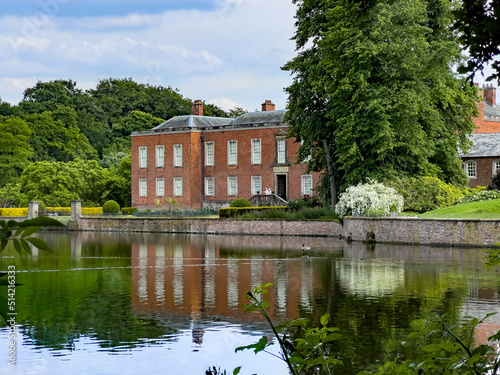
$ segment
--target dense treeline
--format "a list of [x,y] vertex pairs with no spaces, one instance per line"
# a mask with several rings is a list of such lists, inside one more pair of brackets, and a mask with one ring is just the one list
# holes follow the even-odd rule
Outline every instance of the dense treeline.
[[[130,206],[130,134],[134,131],[148,130],[174,116],[190,114],[192,100],[184,97],[176,90],[170,87],[153,86],[137,83],[130,79],[110,79],[100,80],[95,89],[80,90],[73,80],[38,81],[35,86],[25,90],[23,99],[17,106],[0,101],[0,207],[23,206],[30,200],[38,200],[49,206],[68,206],[71,199],[82,199],[85,205],[100,205],[109,198],[115,200],[122,206]],[[214,105],[204,103],[204,113],[210,116],[229,117],[244,111],[240,108],[226,112]]]

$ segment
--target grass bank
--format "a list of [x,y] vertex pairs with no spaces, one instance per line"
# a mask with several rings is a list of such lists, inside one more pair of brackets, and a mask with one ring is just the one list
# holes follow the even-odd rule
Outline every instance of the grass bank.
[[453,218],[476,219],[500,219],[500,199],[494,199],[482,201],[459,204],[427,212],[418,216],[421,218]]

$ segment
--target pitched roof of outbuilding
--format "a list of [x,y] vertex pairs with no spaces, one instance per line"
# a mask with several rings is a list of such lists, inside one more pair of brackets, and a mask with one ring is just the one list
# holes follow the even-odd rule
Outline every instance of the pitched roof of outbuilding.
[[484,114],[485,116],[489,116],[500,117],[500,110],[487,102],[484,102]]
[[473,147],[465,154],[460,155],[463,157],[500,157],[500,133],[486,133],[484,134],[472,134],[471,139],[473,143]]

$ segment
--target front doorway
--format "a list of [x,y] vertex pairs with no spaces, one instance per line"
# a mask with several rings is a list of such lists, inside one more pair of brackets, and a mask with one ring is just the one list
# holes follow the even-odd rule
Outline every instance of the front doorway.
[[287,175],[285,174],[280,174],[276,175],[276,195],[277,195],[284,200],[287,200]]

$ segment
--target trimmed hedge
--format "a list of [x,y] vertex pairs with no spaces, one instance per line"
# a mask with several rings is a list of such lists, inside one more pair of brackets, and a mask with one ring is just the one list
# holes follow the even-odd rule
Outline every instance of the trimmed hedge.
[[101,207],[82,207],[82,215],[90,216],[94,216],[99,215],[103,213],[103,208]]
[[134,211],[135,212],[139,211],[136,209],[138,208],[133,207],[123,207],[122,209],[121,207],[121,212],[124,214],[128,215],[132,215]]
[[119,204],[115,201],[113,200],[109,200],[103,204],[103,212],[106,213],[118,213],[120,212],[120,208]]
[[28,208],[0,208],[0,217],[24,217],[28,215]]
[[246,199],[242,198],[238,198],[234,200],[233,200],[230,205],[231,208],[238,207],[252,207],[252,204]]
[[231,218],[245,213],[261,211],[268,210],[287,210],[288,206],[266,206],[262,207],[228,207],[219,209],[219,218]]

